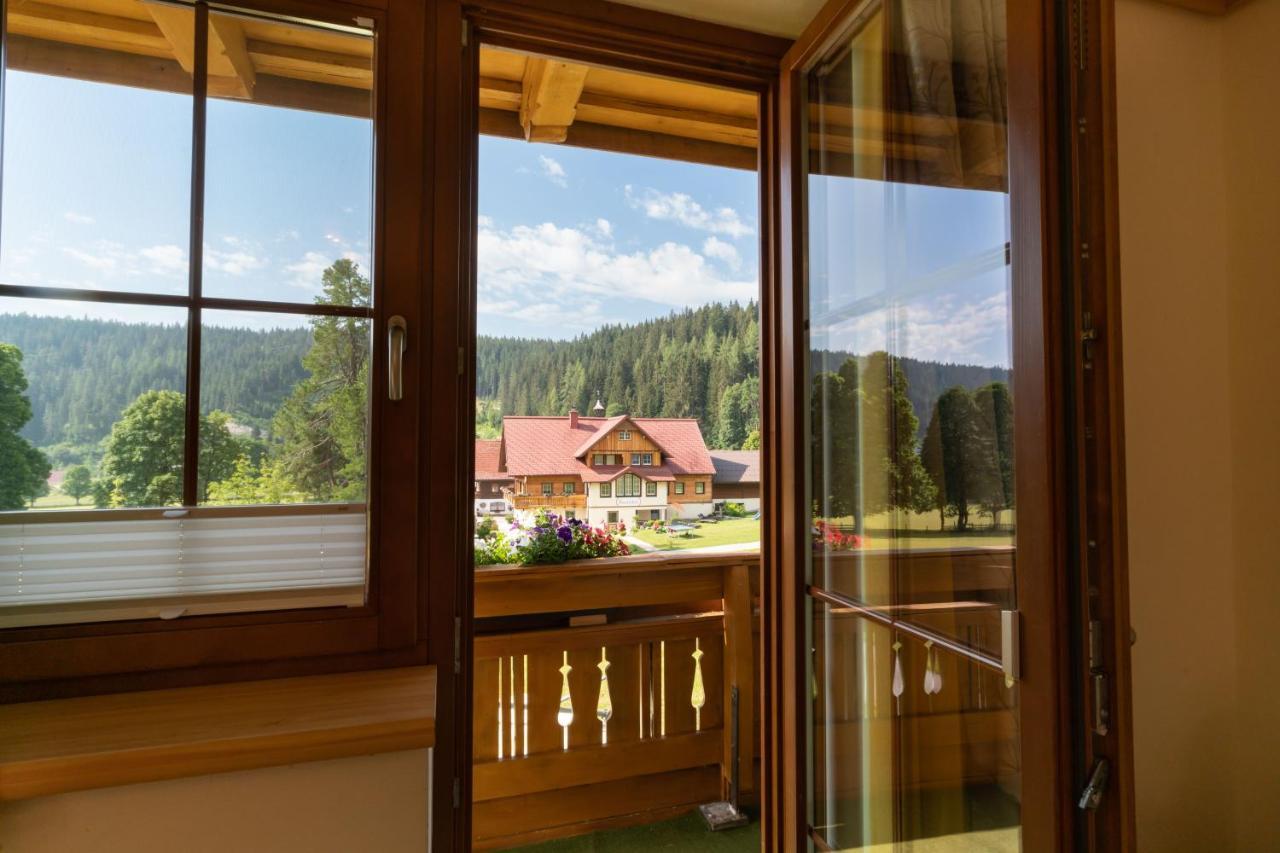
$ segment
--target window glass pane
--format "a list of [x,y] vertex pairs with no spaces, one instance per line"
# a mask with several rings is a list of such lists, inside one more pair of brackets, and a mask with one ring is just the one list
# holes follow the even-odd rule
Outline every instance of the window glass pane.
[[201,451],[209,459],[201,475],[201,500],[213,504],[271,504],[309,502],[364,503],[367,493],[370,321],[359,317],[308,317],[300,315],[205,310],[201,339],[201,409],[206,426],[201,436]]
[[1012,301],[1005,3],[969,4],[947,1],[936,4],[891,3],[870,8],[808,73],[807,271],[809,330],[809,505],[812,509],[809,579],[816,598],[810,614],[813,698],[811,722],[812,829],[830,848],[1019,850],[1018,686],[1001,672],[1001,610],[1015,608]]
[[192,123],[190,47],[195,29],[191,9],[123,0],[110,3],[62,0],[58,3],[8,3],[3,128],[3,205],[0,217],[0,282],[19,285],[174,294],[188,291]]
[[336,262],[347,261],[368,278],[372,251],[373,150],[372,96],[373,40],[370,32],[350,33],[298,24],[213,13],[209,17],[209,58],[204,251],[204,293],[211,296],[309,303],[323,292],[340,305],[369,305],[372,297],[367,288],[333,292],[329,278]]
[[181,504],[185,430],[186,310],[143,306],[113,306],[49,300],[0,298],[0,510],[164,506]]

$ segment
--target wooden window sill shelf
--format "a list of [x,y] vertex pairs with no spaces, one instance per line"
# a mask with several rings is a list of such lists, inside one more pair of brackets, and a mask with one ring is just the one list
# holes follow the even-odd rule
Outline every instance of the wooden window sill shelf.
[[271,680],[18,704],[0,707],[0,802],[71,791],[433,746],[435,735],[436,677],[434,666]]

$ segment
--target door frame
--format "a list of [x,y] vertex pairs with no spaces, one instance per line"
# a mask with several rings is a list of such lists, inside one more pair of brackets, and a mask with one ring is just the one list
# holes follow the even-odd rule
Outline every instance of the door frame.
[[[435,365],[441,402],[452,410],[451,435],[439,439],[455,449],[452,476],[431,479],[427,503],[457,503],[459,495],[470,495],[474,450],[475,333],[477,150],[480,127],[475,92],[479,47],[482,43],[752,92],[760,98],[758,169],[760,192],[761,312],[768,312],[776,234],[767,226],[776,124],[773,120],[778,63],[790,44],[786,39],[598,0],[438,0],[434,4],[434,85],[429,91],[435,181],[431,200],[432,284],[437,352],[456,347],[459,362]],[[454,650],[453,667],[441,666],[438,679],[437,731],[444,733],[437,741],[432,772],[432,839],[434,850],[469,850],[471,838],[471,748],[474,572],[469,513],[458,513],[451,544],[457,556],[448,602],[452,619],[434,621],[433,645]],[[770,458],[770,438],[762,435],[762,458]],[[762,491],[769,478],[767,462],[762,464]],[[762,365],[762,392],[767,393],[767,380]]]
[[[1020,732],[1023,848],[1029,850],[1066,850],[1072,846],[1074,819],[1071,808],[1072,763],[1071,620],[1068,550],[1068,487],[1065,351],[1062,292],[1058,155],[1057,60],[1059,22],[1052,2],[1009,3],[1009,112],[1022,120],[1010,123],[1009,143],[1013,272],[1018,285],[1014,300],[1015,442],[1021,451],[1016,477],[1019,502],[1018,562],[1039,569],[1018,576],[1018,606],[1021,616]],[[773,698],[764,714],[765,841],[769,850],[805,849],[809,842],[806,802],[808,784],[806,712],[806,559],[809,516],[805,494],[807,416],[805,358],[794,342],[806,340],[804,73],[829,47],[866,0],[830,0],[782,60],[777,102],[778,164],[771,183],[770,228],[777,236],[776,269],[766,278],[775,289],[765,301],[776,309],[767,319],[762,363],[777,371],[765,383],[763,422],[777,454],[766,456],[765,517],[769,519],[762,544],[765,692]]]

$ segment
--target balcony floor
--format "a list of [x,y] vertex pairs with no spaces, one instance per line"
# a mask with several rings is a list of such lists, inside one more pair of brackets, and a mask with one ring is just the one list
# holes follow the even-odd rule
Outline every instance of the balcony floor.
[[629,828],[597,832],[518,848],[521,853],[631,853],[635,851],[662,851],[710,853],[754,853],[760,850],[760,828],[757,815],[752,811],[752,822],[745,827],[717,832],[710,832],[697,812],[693,811],[677,818]]

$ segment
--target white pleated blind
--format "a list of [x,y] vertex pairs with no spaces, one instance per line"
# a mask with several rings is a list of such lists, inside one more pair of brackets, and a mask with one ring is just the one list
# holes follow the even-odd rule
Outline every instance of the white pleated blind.
[[56,623],[288,607],[362,603],[366,571],[366,515],[361,507],[358,511],[245,514],[206,514],[156,511],[154,517],[111,518],[109,513],[96,513],[82,520],[40,521],[37,514],[0,523],[0,625]]

